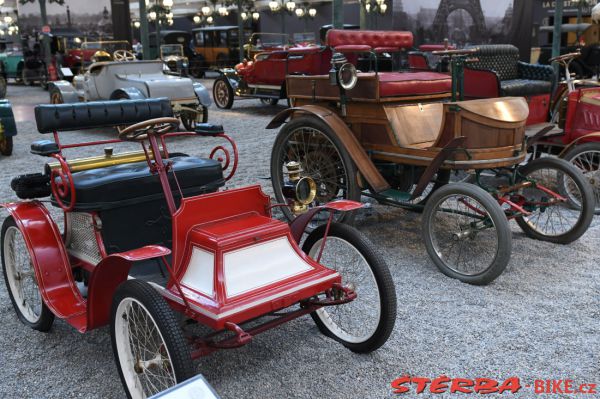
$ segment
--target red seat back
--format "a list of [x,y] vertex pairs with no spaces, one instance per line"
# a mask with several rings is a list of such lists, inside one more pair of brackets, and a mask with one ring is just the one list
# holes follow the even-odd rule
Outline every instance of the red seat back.
[[413,44],[413,36],[411,32],[403,31],[376,31],[354,30],[343,30],[333,29],[328,31],[326,38],[326,44],[335,49],[339,48],[353,51],[347,46],[356,46],[358,51],[365,51],[365,46],[375,51],[378,49],[387,49],[386,51],[393,49],[399,50],[407,48],[412,48]]

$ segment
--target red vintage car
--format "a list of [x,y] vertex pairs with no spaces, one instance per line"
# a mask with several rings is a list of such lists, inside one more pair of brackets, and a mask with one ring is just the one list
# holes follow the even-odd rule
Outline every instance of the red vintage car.
[[277,104],[279,100],[287,98],[285,80],[286,75],[315,75],[327,73],[330,67],[331,52],[329,48],[315,45],[301,46],[297,45],[289,48],[264,51],[255,53],[250,60],[246,59],[232,68],[222,70],[222,75],[215,80],[213,87],[213,98],[216,105],[220,108],[228,109],[232,107],[235,96],[242,97],[259,98],[265,103],[273,105]]
[[[220,191],[237,167],[237,146],[217,125],[199,124],[194,132],[174,132],[179,125],[166,98],[37,106],[35,112],[38,130],[54,138],[32,143],[32,152],[46,158],[45,173],[24,175],[13,180],[12,187],[23,201],[1,204],[9,213],[2,226],[0,247],[5,280],[14,309],[22,322],[35,330],[48,331],[57,316],[82,333],[109,324],[114,355],[128,398],[147,398],[196,374],[191,360],[221,349],[235,348],[250,342],[255,335],[309,313],[321,332],[356,352],[371,352],[385,343],[392,331],[396,314],[395,290],[388,268],[363,235],[350,227],[331,222],[333,212],[352,211],[362,205],[351,201],[340,201],[307,210],[316,192],[314,181],[302,177],[297,164],[288,165],[288,192],[297,194],[287,203],[273,204],[257,185]],[[167,141],[181,136],[224,138],[230,145],[215,148],[208,159],[168,152]],[[126,126],[115,139],[66,144],[61,140],[64,131],[99,127]],[[124,141],[139,142],[141,150],[116,153],[106,147],[103,155],[76,159],[65,154],[83,146],[118,145]],[[214,332],[200,336],[197,329],[186,331],[185,339],[174,311],[181,313],[189,321],[210,327]],[[272,217],[270,212],[277,207],[288,207],[299,215],[290,225]],[[327,221],[300,242],[308,224],[317,213],[325,213]],[[64,231],[60,231],[46,204],[64,213]]]
[[600,214],[600,87],[598,82],[574,80],[568,66],[581,55],[577,52],[554,57],[550,62],[557,62],[564,68],[566,77],[552,92],[552,86],[555,76],[551,66],[528,64],[518,61],[519,55],[516,47],[509,45],[480,45],[473,54],[477,61],[469,64],[465,69],[464,80],[464,97],[469,98],[488,98],[508,96],[525,96],[529,105],[529,114],[527,126],[528,143],[533,159],[544,153],[556,155],[572,163],[581,169],[594,189],[596,200],[595,214]]

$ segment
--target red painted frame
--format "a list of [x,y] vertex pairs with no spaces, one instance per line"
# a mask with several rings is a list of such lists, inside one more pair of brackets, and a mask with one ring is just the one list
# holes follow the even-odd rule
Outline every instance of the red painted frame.
[[[128,252],[106,255],[95,213],[90,212],[101,260],[96,266],[68,253],[61,233],[43,204],[36,200],[2,204],[15,220],[25,239],[33,264],[43,300],[52,312],[82,332],[108,324],[112,296],[118,286],[127,280],[132,262],[148,259],[158,259],[164,262],[170,276],[167,286],[159,290],[173,308],[218,331],[225,329],[236,332],[236,338],[216,341],[211,338],[196,337],[193,342],[196,357],[219,349],[240,346],[252,338],[236,324],[279,311],[296,303],[303,304],[299,310],[286,313],[252,329],[252,333],[259,333],[322,307],[352,301],[357,295],[342,286],[340,274],[321,265],[302,252],[299,243],[302,232],[312,216],[320,210],[350,211],[363,205],[350,201],[340,201],[312,210],[306,215],[295,220],[290,226],[272,218],[270,198],[263,193],[259,185],[185,198],[177,209],[168,181],[168,154],[165,138],[196,135],[192,132],[175,132],[158,137],[149,133],[148,146],[142,143],[151,172],[158,174],[173,220],[173,238],[172,265],[166,261],[172,250],[151,244]],[[235,296],[228,299],[224,289],[223,252],[253,246],[280,237],[287,239],[293,250],[311,269]],[[180,283],[189,262],[193,245],[218,251],[215,264],[214,295],[211,299]],[[76,194],[72,185],[57,187],[56,175],[70,182],[71,172],[62,150],[90,146],[121,143],[119,139],[113,139],[61,145],[58,132],[53,132],[60,151],[52,156],[61,163],[61,169],[52,176],[51,184],[55,197],[70,195],[70,203],[57,202],[64,210],[66,230],[68,226],[66,215],[74,209]],[[235,142],[224,133],[215,136],[228,140],[234,152],[232,163],[230,154],[222,145],[216,148],[225,153],[224,166],[232,166],[228,179],[236,172],[238,154]],[[78,267],[90,272],[87,299],[82,296],[75,282],[72,269]],[[341,300],[331,300],[334,289],[344,293]],[[213,310],[219,317],[206,316]],[[159,142],[167,159],[163,161]],[[248,225],[250,218],[254,224]]]

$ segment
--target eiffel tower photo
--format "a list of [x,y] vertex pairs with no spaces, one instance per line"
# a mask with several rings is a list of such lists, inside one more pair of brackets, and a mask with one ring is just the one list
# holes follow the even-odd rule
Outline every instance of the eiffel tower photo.
[[481,6],[480,0],[441,0],[435,16],[432,27],[433,31],[433,39],[439,43],[449,36],[447,19],[451,13],[457,10],[465,10],[471,17],[473,21],[473,25],[470,32],[465,32],[477,38],[480,42],[487,36],[487,32],[484,15]]

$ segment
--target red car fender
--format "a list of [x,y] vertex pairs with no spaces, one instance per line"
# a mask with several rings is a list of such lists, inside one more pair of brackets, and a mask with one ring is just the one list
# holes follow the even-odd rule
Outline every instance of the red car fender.
[[299,244],[306,227],[310,221],[318,212],[326,210],[345,212],[347,212],[358,209],[363,207],[363,204],[355,201],[347,200],[340,200],[336,201],[333,201],[321,206],[315,207],[310,209],[305,213],[299,216],[290,222],[290,230],[295,241]]
[[133,262],[138,261],[156,258],[169,255],[172,252],[166,248],[154,245],[150,245],[141,248],[125,252],[112,254],[103,259],[95,268],[91,275],[88,287],[88,298],[87,331],[108,324],[113,297],[118,286],[127,280],[130,268]]
[[580,143],[581,142],[596,141],[600,141],[600,132],[594,132],[583,136],[581,136],[574,140],[570,143],[562,150],[558,156],[561,158],[573,147]]
[[86,311],[86,304],[75,284],[72,273],[68,255],[60,232],[46,208],[41,202],[35,200],[22,202],[1,204],[10,214],[14,219],[24,238],[34,269],[41,295],[47,307],[57,316],[64,319],[77,319],[78,329],[85,328],[79,321]]

